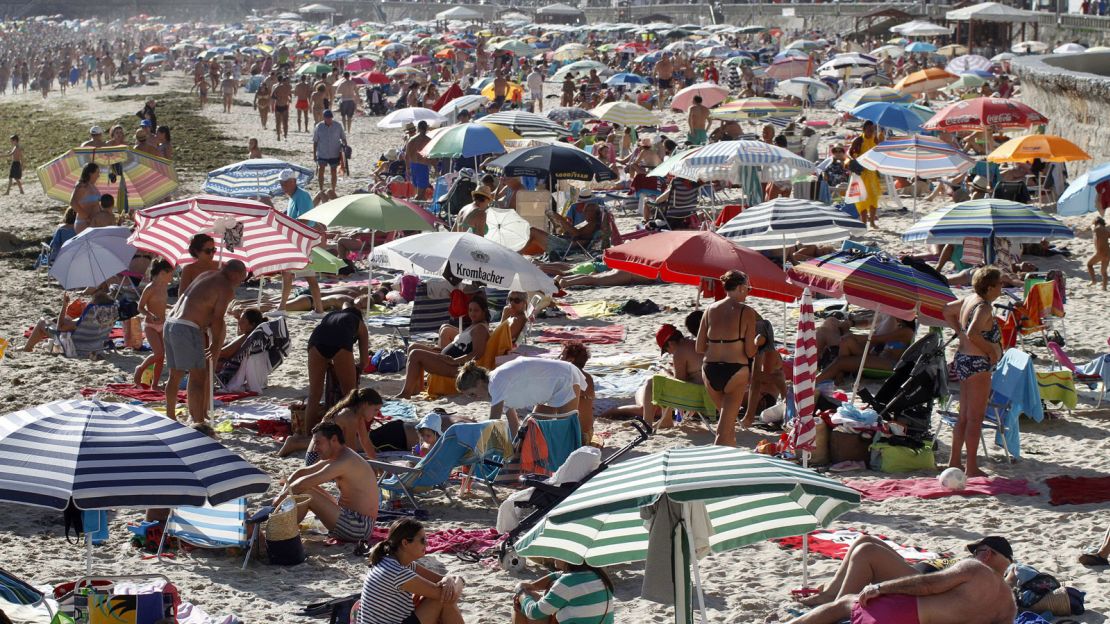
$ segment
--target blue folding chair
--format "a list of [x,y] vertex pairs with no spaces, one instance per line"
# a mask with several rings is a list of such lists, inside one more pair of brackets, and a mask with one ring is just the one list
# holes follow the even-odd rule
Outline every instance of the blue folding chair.
[[211,549],[237,547],[246,550],[241,569],[246,568],[258,532],[257,528],[248,535],[247,526],[247,502],[245,498],[241,498],[215,506],[206,505],[202,507],[180,507],[172,509],[160,541],[157,555],[160,559],[167,537],[175,537],[181,541],[202,548]]
[[[997,434],[996,439],[1004,451],[1008,462],[1013,463],[1013,455],[1006,439],[1006,430],[1004,422],[1005,416],[1009,409],[1011,400],[996,391],[992,391],[980,432],[981,443],[980,445],[986,458],[990,460],[990,456],[985,438],[984,430],[994,430]],[[941,424],[954,428],[958,419],[958,412],[946,411],[940,411]]]

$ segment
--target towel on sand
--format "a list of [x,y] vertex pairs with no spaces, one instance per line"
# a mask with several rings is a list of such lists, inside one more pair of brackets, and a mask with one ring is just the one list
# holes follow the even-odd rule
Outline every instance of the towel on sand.
[[602,300],[593,300],[573,303],[557,303],[558,307],[565,312],[570,319],[587,318],[599,318],[615,316],[619,305],[614,303]]
[[[936,553],[918,547],[901,545],[882,535],[868,533],[852,529],[834,530],[821,529],[809,533],[809,552],[818,555],[834,559],[843,560],[850,546],[855,540],[864,535],[870,535],[881,540],[893,549],[906,560],[911,562],[931,560],[950,557],[952,553]],[[802,536],[792,536],[770,540],[784,548],[798,550],[802,550]]]
[[[132,384],[119,383],[111,384],[101,388],[84,388],[80,390],[81,396],[88,397],[98,394],[112,394],[125,398],[146,403],[165,402],[165,392],[142,387],[137,387]],[[257,396],[256,392],[222,393],[217,391],[214,396],[215,400],[223,403],[227,403],[248,397]],[[178,402],[187,402],[187,392],[181,389],[178,393]]]
[[1080,504],[1098,503],[1110,501],[1110,477],[1074,477],[1063,476],[1046,479],[1045,483],[1049,486],[1051,505]]
[[576,327],[570,326],[550,327],[542,330],[537,342],[546,343],[564,343],[574,341],[579,341],[589,344],[616,344],[622,342],[625,336],[625,328],[622,324],[599,327]]
[[868,500],[880,501],[892,498],[909,497],[932,499],[949,496],[994,495],[1007,494],[1027,496],[1036,496],[1040,493],[1031,487],[1026,480],[1012,479],[996,477],[992,478],[976,477],[967,480],[966,489],[958,491],[946,489],[934,478],[900,479],[887,479],[874,481],[854,480],[846,480],[844,484],[858,491]]
[[[441,553],[476,552],[480,553],[496,547],[501,542],[501,535],[493,528],[474,530],[448,529],[427,533],[426,552],[430,554]],[[388,527],[374,527],[370,540],[372,544],[385,540],[388,535]]]

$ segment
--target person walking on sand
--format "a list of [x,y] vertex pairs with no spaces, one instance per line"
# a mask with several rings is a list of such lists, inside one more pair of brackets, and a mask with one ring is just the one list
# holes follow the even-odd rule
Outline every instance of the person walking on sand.
[[237,90],[237,84],[233,78],[231,72],[226,72],[224,78],[220,84],[223,106],[223,112],[227,113],[231,113],[233,98]]
[[708,134],[707,132],[710,110],[702,104],[703,101],[700,95],[693,96],[693,103],[688,112],[688,122],[690,130],[687,136],[687,142],[691,145],[704,145],[708,139]]
[[324,191],[324,170],[326,165],[330,170],[330,189],[334,194],[337,183],[337,171],[346,141],[346,135],[342,125],[334,123],[334,113],[328,108],[323,114],[323,120],[315,128],[313,135],[313,159],[317,164],[317,176],[321,191]]
[[208,367],[216,362],[225,337],[226,327],[224,318],[228,305],[234,298],[236,289],[247,276],[246,266],[240,260],[230,260],[217,272],[210,272],[199,277],[184,291],[166,320],[164,327],[165,355],[170,372],[165,392],[167,417],[176,419],[177,392],[182,378],[188,372],[187,400],[190,417],[197,423],[206,422],[208,414],[208,395],[211,385]]
[[[13,182],[18,186],[20,194],[24,194],[21,178],[23,173],[23,151],[20,145],[20,139],[17,134],[13,134],[10,138],[12,147],[8,155],[10,159],[10,164],[7,188],[4,195],[10,194],[11,189]],[[1105,262],[1103,268],[1103,273],[1105,277]]]
[[348,134],[351,130],[353,121],[353,117],[356,111],[358,99],[357,84],[351,80],[350,72],[344,72],[342,79],[336,82],[335,87],[335,91],[339,101],[339,109],[344,129]]
[[254,107],[259,113],[262,126],[264,130],[268,130],[268,121],[271,107],[270,100],[273,87],[273,82],[270,76],[266,76],[263,80],[255,94],[254,103]]
[[150,270],[150,282],[144,289],[138,304],[138,311],[143,317],[143,332],[151,348],[151,354],[134,370],[134,385],[139,386],[143,385],[142,378],[144,373],[149,367],[154,366],[149,385],[152,390],[162,390],[160,382],[164,364],[164,350],[163,329],[166,319],[166,311],[168,304],[168,287],[173,277],[173,267],[166,259],[159,258],[152,263]]
[[1108,232],[1104,218],[1100,216],[1095,218],[1092,227],[1095,249],[1094,254],[1087,263],[1087,268],[1093,285],[1097,284],[1094,268],[1096,264],[1100,264],[1100,271],[1102,279],[1102,289],[1107,291],[1108,274],[1107,269],[1110,262],[1110,232]]
[[273,90],[271,94],[271,102],[274,108],[275,124],[276,135],[279,142],[283,137],[288,140],[289,120],[289,108],[292,97],[292,90],[287,77],[282,76]]
[[298,132],[307,132],[311,126],[309,122],[309,118],[310,98],[312,94],[312,88],[307,76],[302,75],[293,90],[295,99],[295,105],[298,124]]

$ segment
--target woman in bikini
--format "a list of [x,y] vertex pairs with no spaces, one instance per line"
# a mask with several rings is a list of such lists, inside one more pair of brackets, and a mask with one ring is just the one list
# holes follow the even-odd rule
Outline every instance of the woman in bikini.
[[395,399],[407,399],[423,390],[425,372],[454,378],[465,363],[479,358],[484,354],[490,334],[489,325],[490,317],[486,300],[480,297],[475,297],[467,304],[467,326],[454,336],[449,343],[445,343],[446,336],[442,333],[439,345],[416,344],[409,347],[405,384]]
[[[985,266],[976,270],[972,278],[973,294],[948,304],[944,310],[945,321],[955,330],[960,342],[954,361],[955,372],[960,382],[960,405],[958,422],[953,429],[952,448],[949,466],[964,469],[967,478],[987,476],[977,467],[976,458],[982,424],[991,393],[992,371],[1002,354],[1000,327],[991,312],[992,303],[1002,292],[1002,273],[997,267]],[[966,447],[967,457],[966,469],[961,462],[961,451]]]
[[[914,340],[916,324],[914,320],[891,319],[884,331],[875,333],[870,340],[870,353],[863,353],[863,349],[867,344],[866,338],[860,341],[858,335],[852,334],[856,339],[843,339],[840,344],[836,358],[820,372],[815,381],[819,383],[829,379],[840,381],[846,376],[856,374],[864,360],[868,369],[893,370],[902,354]],[[872,322],[880,323],[878,316]]]
[[757,312],[744,303],[750,289],[747,276],[740,271],[730,270],[721,277],[725,292],[725,298],[707,307],[699,328],[696,344],[697,352],[704,354],[702,373],[709,395],[721,413],[715,441],[716,445],[735,446],[736,421],[740,407],[746,395],[750,376],[750,364],[763,339],[757,335],[756,322],[761,318]]
[[100,201],[101,195],[96,185],[100,175],[100,167],[95,163],[88,163],[83,168],[78,182],[75,186],[70,200],[70,205],[76,213],[75,230],[78,234],[90,227],[100,227],[114,224],[114,219],[109,211],[105,217]]

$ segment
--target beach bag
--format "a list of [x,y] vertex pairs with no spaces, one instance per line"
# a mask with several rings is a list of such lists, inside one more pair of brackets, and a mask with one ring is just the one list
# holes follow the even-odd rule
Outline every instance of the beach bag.
[[357,619],[353,617],[361,594],[357,593],[345,597],[335,598],[324,602],[311,604],[303,609],[302,615],[311,617],[329,615],[329,624],[349,624]]
[[923,447],[916,449],[910,447],[894,445],[884,442],[876,442],[870,446],[870,467],[885,473],[903,473],[924,470],[935,470],[936,463],[931,441],[926,441]]
[[70,542],[70,530],[74,531],[75,541],[70,543],[79,543],[84,533],[83,516],[83,512],[76,507],[74,500],[70,498],[63,512],[63,521],[65,529],[65,535],[67,542]]
[[829,462],[834,464],[846,461],[852,461],[867,462],[869,458],[869,450],[871,443],[871,435],[862,435],[858,433],[833,430],[829,436]]
[[370,362],[379,373],[392,373],[401,372],[406,369],[407,361],[406,351],[402,350],[379,349],[372,357]]
[[844,199],[846,203],[854,204],[866,201],[868,198],[868,192],[866,186],[858,174],[853,173],[849,181],[848,187]]

